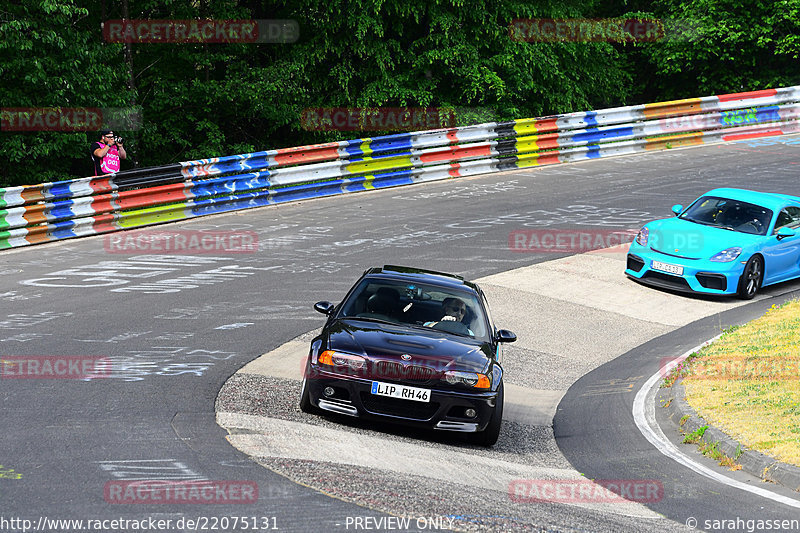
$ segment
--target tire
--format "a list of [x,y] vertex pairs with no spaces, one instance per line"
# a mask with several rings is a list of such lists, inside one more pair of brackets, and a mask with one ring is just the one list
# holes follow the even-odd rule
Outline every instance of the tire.
[[317,412],[317,408],[311,403],[309,389],[307,381],[310,370],[309,366],[307,366],[303,378],[301,386],[300,400],[299,405],[301,411],[305,413],[311,414],[315,414]]
[[496,443],[499,437],[501,427],[504,403],[504,394],[503,385],[501,381],[498,392],[497,402],[493,413],[489,422],[484,430],[480,432],[471,435],[471,441],[475,444],[486,447],[491,447]]
[[742,299],[749,300],[754,297],[761,286],[763,280],[764,268],[763,259],[759,256],[752,256],[747,262],[744,268],[743,274],[740,278],[737,291],[737,295]]

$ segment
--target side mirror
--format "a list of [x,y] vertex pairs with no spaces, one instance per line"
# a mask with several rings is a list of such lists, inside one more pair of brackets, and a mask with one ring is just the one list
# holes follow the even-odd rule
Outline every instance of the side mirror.
[[778,230],[778,231],[776,235],[778,240],[782,240],[782,239],[796,235],[796,232],[792,229],[788,227],[783,227]]
[[334,309],[334,304],[328,301],[321,301],[314,304],[314,308],[316,311],[326,315],[330,315]]
[[517,337],[512,331],[502,329],[497,331],[496,336],[497,342],[504,343],[509,343],[517,341]]
[[671,207],[672,212],[676,215],[679,215],[682,211],[683,210],[683,206],[680,204],[676,204]]

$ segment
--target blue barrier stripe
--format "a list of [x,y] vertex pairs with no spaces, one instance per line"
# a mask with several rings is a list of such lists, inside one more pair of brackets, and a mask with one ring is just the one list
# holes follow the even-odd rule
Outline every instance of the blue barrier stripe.
[[262,172],[250,173],[233,176],[229,176],[194,182],[189,191],[194,197],[198,197],[209,196],[257,188],[264,188],[272,185],[269,179],[270,171],[260,171]]
[[393,150],[409,149],[413,147],[412,137],[412,133],[400,133],[391,135],[375,137],[371,139],[370,146],[373,152],[383,152]]
[[71,209],[74,205],[74,200],[63,200],[59,201],[53,202],[52,206],[47,210],[50,215],[56,219],[61,219],[76,216],[77,214]]
[[57,221],[48,225],[48,234],[57,239],[69,238],[78,236],[73,229],[75,224],[74,220],[67,220],[63,221]]
[[347,179],[337,179],[322,183],[310,183],[277,189],[246,192],[212,198],[194,199],[189,204],[190,210],[195,216],[229,211],[241,208],[232,207],[231,204],[239,205],[246,203],[255,205],[266,205],[288,201],[340,194],[343,190],[347,192],[353,192],[377,188],[405,185],[413,183],[411,170],[405,170]]
[[585,113],[585,115],[584,120],[588,127],[596,127],[598,124],[596,117],[597,117],[597,112],[595,111],[590,111]]
[[64,181],[51,184],[47,189],[48,197],[58,198],[65,197],[72,197],[73,195],[72,191],[70,187],[73,182],[69,181]]
[[588,129],[584,132],[576,134],[571,137],[571,140],[575,141],[592,143],[597,142],[601,142],[608,139],[612,139],[622,137],[629,137],[634,135],[633,127],[621,127],[619,128],[611,128],[600,130],[596,128]]
[[588,150],[586,153],[586,158],[591,159],[601,158],[600,148],[600,146],[596,145],[591,145],[587,146]]
[[[230,172],[234,172],[247,171],[255,169],[269,168],[270,163],[267,156],[260,156],[250,159],[242,159],[220,163],[215,163],[211,168],[217,173],[222,174]],[[274,162],[272,166],[276,166]]]

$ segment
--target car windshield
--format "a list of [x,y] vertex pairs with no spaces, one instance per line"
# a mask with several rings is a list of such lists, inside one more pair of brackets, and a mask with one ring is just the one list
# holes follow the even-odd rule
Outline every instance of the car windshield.
[[440,286],[381,279],[364,279],[342,305],[339,317],[350,317],[401,324],[485,340],[488,336],[488,322],[477,294],[469,291],[463,291]]
[[714,196],[703,196],[696,201],[678,218],[701,224],[744,233],[759,235],[766,235],[773,214],[771,210],[751,203]]

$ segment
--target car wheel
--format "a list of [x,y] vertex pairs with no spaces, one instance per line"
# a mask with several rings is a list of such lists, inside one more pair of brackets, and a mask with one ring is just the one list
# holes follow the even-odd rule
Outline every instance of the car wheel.
[[316,413],[316,409],[313,405],[310,400],[310,394],[308,384],[308,374],[310,369],[307,365],[303,378],[301,386],[301,390],[299,406],[301,411],[307,413],[312,414]]
[[504,396],[503,385],[501,381],[498,391],[497,403],[493,412],[490,420],[484,431],[472,434],[472,442],[481,446],[490,447],[496,443],[499,437],[502,419],[504,402]]
[[739,282],[737,293],[740,298],[747,300],[752,299],[756,294],[761,285],[764,270],[763,265],[763,260],[758,256],[752,256],[747,262]]

